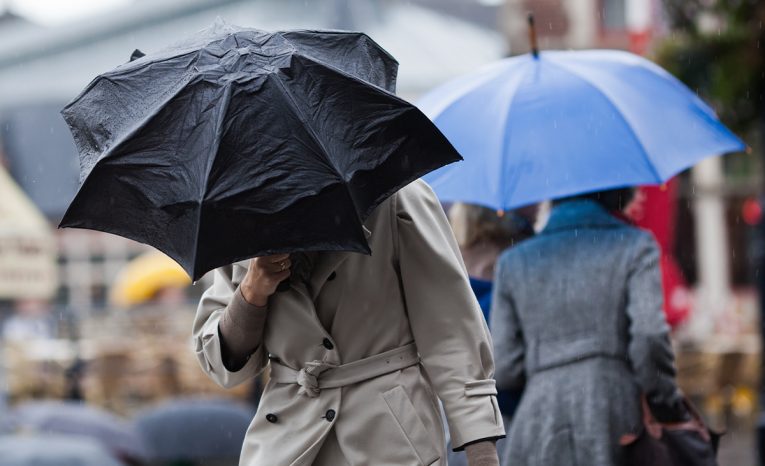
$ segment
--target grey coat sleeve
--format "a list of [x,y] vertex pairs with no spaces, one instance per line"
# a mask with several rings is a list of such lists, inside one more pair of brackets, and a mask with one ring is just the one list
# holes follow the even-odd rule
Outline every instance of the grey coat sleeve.
[[628,278],[626,311],[629,319],[629,334],[628,355],[638,383],[657,417],[676,417],[683,411],[681,397],[675,382],[675,373],[674,358],[669,336],[669,330],[663,310],[663,297],[659,263],[660,253],[657,245],[649,234],[642,234],[635,244],[635,253]]
[[495,357],[495,377],[498,389],[503,390],[521,388],[525,382],[525,372],[524,367],[525,351],[523,334],[512,293],[512,282],[510,278],[510,268],[519,266],[512,256],[506,253],[499,259],[495,273],[492,306],[490,314],[490,327],[492,331]]

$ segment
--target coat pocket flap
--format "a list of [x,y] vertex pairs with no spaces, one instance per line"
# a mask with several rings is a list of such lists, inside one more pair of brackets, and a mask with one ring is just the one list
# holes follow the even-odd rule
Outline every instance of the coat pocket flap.
[[480,380],[465,383],[465,396],[471,397],[472,396],[478,396],[497,395],[496,383],[494,379],[486,379]]
[[397,386],[381,394],[394,418],[409,441],[422,465],[430,465],[439,459],[439,454],[433,445],[428,431],[417,414],[416,410],[405,391],[401,386]]

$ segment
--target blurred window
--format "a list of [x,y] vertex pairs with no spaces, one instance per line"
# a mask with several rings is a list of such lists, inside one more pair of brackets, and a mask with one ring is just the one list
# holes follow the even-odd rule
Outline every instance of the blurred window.
[[601,12],[602,29],[605,31],[622,31],[627,29],[626,18],[626,0],[601,0],[602,9]]

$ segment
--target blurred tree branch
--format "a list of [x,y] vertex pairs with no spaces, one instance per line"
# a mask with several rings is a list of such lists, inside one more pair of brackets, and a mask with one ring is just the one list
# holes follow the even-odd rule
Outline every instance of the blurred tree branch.
[[765,52],[765,2],[758,0],[663,0],[673,34],[657,46],[657,61],[711,103],[715,107],[723,121],[740,134],[751,130],[757,122],[762,121],[765,110]]

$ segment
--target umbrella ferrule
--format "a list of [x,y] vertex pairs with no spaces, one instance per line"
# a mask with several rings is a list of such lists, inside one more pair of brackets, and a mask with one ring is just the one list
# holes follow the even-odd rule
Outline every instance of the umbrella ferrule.
[[538,60],[539,56],[539,51],[534,17],[533,13],[528,13],[529,38],[529,43],[531,50],[532,57]]

